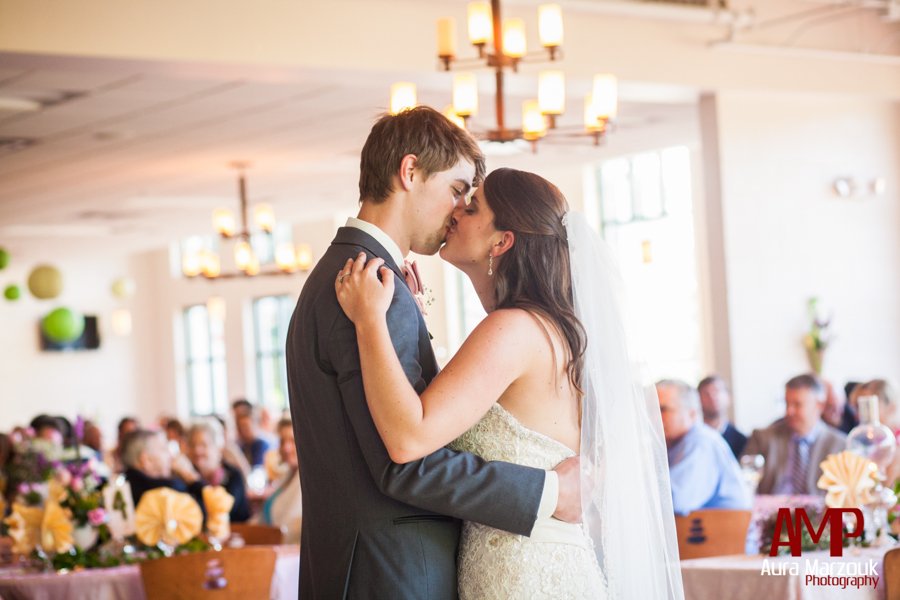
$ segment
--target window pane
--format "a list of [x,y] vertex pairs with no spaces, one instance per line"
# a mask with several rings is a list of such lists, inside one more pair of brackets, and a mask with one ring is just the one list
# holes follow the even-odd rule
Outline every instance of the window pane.
[[227,386],[225,358],[224,323],[222,319],[211,316],[206,305],[196,305],[184,309],[184,319],[186,351],[185,364],[189,409],[192,414],[208,414],[214,412],[225,412],[227,408]]
[[[228,412],[227,387],[226,365],[224,359],[218,359],[213,362],[212,369],[213,403],[215,410],[210,412],[216,412],[217,414],[224,415]],[[203,415],[209,413],[199,413]]]
[[662,187],[660,169],[660,156],[656,153],[637,155],[633,160],[634,205],[637,215],[644,218],[656,218],[662,215],[663,211],[662,196]]
[[259,402],[264,405],[281,409],[287,406],[287,383],[285,358],[284,354],[288,327],[293,309],[294,298],[286,295],[258,298],[253,304],[257,382]]
[[220,318],[209,316],[209,330],[208,335],[210,339],[211,352],[211,356],[218,359],[224,359],[225,355],[224,320]]
[[601,177],[602,219],[603,223],[627,222],[633,220],[633,202],[631,185],[629,161],[625,159],[615,159],[603,164],[601,171]]
[[209,322],[207,311],[205,305],[197,305],[188,308],[185,313],[186,319],[186,328],[188,348],[188,356],[189,360],[205,359],[210,356],[210,346]]
[[692,212],[690,155],[688,148],[683,146],[664,150],[661,154],[662,162],[663,182],[666,212],[673,215],[684,215]]
[[213,397],[211,383],[211,377],[210,366],[208,362],[196,362],[194,363],[189,363],[189,372],[191,401],[191,410],[193,414],[208,414],[213,412]]

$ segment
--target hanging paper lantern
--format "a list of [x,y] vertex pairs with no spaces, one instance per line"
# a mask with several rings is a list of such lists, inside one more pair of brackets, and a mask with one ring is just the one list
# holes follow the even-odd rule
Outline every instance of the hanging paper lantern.
[[51,299],[56,297],[61,293],[63,285],[62,273],[55,267],[47,265],[40,265],[33,270],[29,276],[28,281],[28,287],[33,296],[39,299]]
[[4,248],[0,248],[0,270],[3,270],[9,264],[10,260],[10,255],[8,251]]
[[21,294],[20,289],[18,285],[13,284],[8,286],[4,290],[4,297],[9,301],[15,301],[19,299]]
[[44,317],[41,323],[42,332],[51,340],[58,343],[65,343],[73,341],[79,338],[83,333],[85,326],[85,321],[84,316],[80,313],[75,312],[68,308],[61,307],[52,311]]
[[117,279],[112,283],[111,290],[113,295],[118,298],[123,299],[129,298],[134,295],[136,287],[134,280],[128,277],[122,277]]

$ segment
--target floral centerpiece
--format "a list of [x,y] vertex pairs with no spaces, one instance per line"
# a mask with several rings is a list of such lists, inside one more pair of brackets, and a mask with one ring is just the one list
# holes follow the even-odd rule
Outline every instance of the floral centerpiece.
[[811,368],[817,375],[822,373],[824,354],[833,339],[829,329],[831,322],[831,317],[822,314],[818,297],[811,297],[807,303],[807,311],[810,322],[809,331],[804,335],[803,342]]
[[204,517],[199,505],[192,496],[167,488],[152,489],[144,494],[136,510],[131,507],[127,484],[121,476],[110,482],[95,458],[80,458],[76,451],[64,450],[36,438],[23,441],[17,449],[16,460],[10,472],[15,487],[9,516],[3,519],[3,530],[13,541],[13,552],[36,568],[62,570],[115,566],[180,553],[207,550],[226,540],[230,534],[229,512],[234,500],[223,488],[208,486],[203,491],[208,536],[203,534]]

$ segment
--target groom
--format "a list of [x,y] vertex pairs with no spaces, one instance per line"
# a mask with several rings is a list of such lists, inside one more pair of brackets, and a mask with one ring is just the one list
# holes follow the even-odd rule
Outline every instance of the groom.
[[[300,466],[304,520],[301,544],[301,598],[456,599],[457,593],[456,557],[461,518],[528,536],[538,516],[576,521],[580,515],[577,461],[567,461],[551,472],[500,462],[486,462],[471,454],[442,449],[418,461],[400,466],[391,462],[366,406],[354,325],[344,316],[334,293],[334,280],[347,259],[364,252],[370,257],[381,257],[403,282],[402,264],[406,253],[435,254],[444,241],[452,210],[484,176],[484,159],[474,139],[432,108],[420,107],[392,116],[384,116],[373,126],[361,154],[359,217],[348,220],[306,281],[292,318],[287,341],[288,384]],[[424,320],[408,287],[397,285],[387,317],[393,343],[409,381],[420,394],[438,372]]]

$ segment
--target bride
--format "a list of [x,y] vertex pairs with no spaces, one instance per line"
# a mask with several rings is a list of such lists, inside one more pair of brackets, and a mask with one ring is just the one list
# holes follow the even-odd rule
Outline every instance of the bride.
[[406,464],[447,445],[492,459],[549,469],[568,457],[581,454],[583,524],[574,526],[551,518],[538,522],[529,538],[469,522],[465,523],[457,562],[460,598],[546,598],[679,599],[683,597],[664,444],[657,400],[645,394],[634,371],[625,341],[614,268],[602,244],[580,215],[568,212],[566,200],[554,185],[533,173],[500,168],[491,173],[466,205],[457,207],[440,256],[468,275],[487,314],[449,363],[420,397],[409,383],[394,350],[385,317],[394,289],[393,273],[378,258],[365,263],[365,255],[348,261],[335,283],[339,303],[356,328],[365,393],[372,417],[393,461]]

